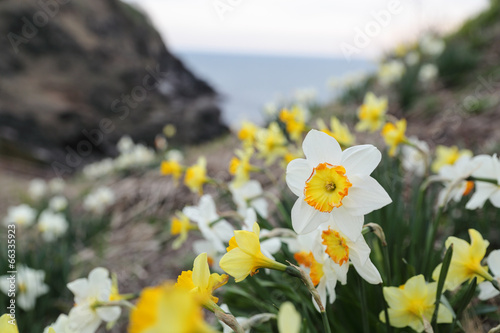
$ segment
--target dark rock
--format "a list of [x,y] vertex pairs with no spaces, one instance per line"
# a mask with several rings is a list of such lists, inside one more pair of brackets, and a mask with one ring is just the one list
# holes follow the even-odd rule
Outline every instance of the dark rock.
[[216,94],[212,88],[197,78],[174,56],[166,48],[160,36],[143,13],[131,6],[116,0],[89,1],[85,0],[8,0],[0,3],[0,152],[12,152],[18,150],[20,156],[30,156],[47,163],[55,161],[64,163],[68,146],[75,149],[82,140],[88,140],[85,133],[100,131],[103,135],[102,140],[93,146],[92,154],[84,157],[82,164],[103,156],[115,154],[114,145],[121,136],[128,134],[136,141],[152,145],[155,137],[168,122],[174,124],[178,129],[174,142],[189,144],[209,140],[227,131],[227,127],[222,124]]

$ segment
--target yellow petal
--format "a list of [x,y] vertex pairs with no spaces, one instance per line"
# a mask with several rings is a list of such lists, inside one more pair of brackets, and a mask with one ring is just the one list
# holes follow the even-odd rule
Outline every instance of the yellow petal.
[[301,317],[291,302],[286,302],[281,305],[277,318],[278,324],[278,328],[280,333],[298,333],[300,330]]
[[207,253],[202,253],[198,255],[194,261],[192,277],[193,282],[195,286],[199,287],[203,290],[207,289],[209,282],[210,275],[210,271],[207,259]]
[[0,332],[5,333],[19,333],[18,330],[16,321],[10,317],[10,315],[6,313],[0,317]]

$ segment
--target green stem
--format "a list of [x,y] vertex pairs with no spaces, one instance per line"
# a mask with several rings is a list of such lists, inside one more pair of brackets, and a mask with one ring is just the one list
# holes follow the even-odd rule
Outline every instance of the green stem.
[[388,248],[387,246],[382,246],[382,248],[384,259],[384,264],[386,273],[387,283],[390,286],[392,286],[391,267],[390,259],[389,255]]
[[360,293],[361,307],[362,315],[363,331],[364,333],[368,333],[370,332],[369,328],[368,315],[368,311],[366,297],[366,293],[364,283],[364,281],[359,277],[358,276],[360,288]]
[[326,313],[326,311],[322,311],[321,314],[324,328],[324,332],[327,333],[331,333],[330,325],[329,324],[328,317]]
[[430,233],[428,233],[425,246],[423,262],[423,270],[425,274],[426,275],[427,275],[428,269],[427,264],[428,266],[431,254],[432,246],[434,243],[440,218],[442,214],[443,208],[444,207],[439,207],[435,218],[432,223],[430,230]]
[[474,177],[470,176],[472,177],[469,177],[465,180],[472,181],[479,181],[491,183],[495,185],[499,185],[497,180],[495,179],[488,178]]

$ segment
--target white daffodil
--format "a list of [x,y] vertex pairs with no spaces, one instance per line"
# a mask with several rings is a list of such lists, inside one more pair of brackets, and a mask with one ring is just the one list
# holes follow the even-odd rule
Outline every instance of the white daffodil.
[[44,179],[36,178],[30,182],[28,189],[28,194],[30,198],[36,201],[40,200],[46,194],[47,190],[47,184]]
[[35,220],[37,212],[27,204],[21,204],[21,205],[10,207],[8,209],[7,216],[3,219],[3,223],[6,225],[15,223],[19,226],[29,226],[33,224]]
[[84,209],[91,212],[95,214],[102,214],[109,207],[114,204],[115,200],[115,195],[113,191],[109,188],[105,187],[101,187],[88,194],[85,198],[83,204]]
[[324,223],[330,220],[334,224],[348,237],[355,240],[360,236],[365,215],[390,203],[391,199],[379,183],[369,175],[381,161],[381,153],[377,148],[371,145],[354,146],[342,151],[337,141],[327,134],[312,129],[305,138],[302,146],[306,159],[299,158],[292,161],[287,165],[286,180],[288,185],[291,190],[298,198],[293,207],[291,213],[293,229],[299,234],[311,232]]
[[[24,265],[19,265],[17,268],[17,275],[13,279],[11,275],[0,276],[0,290],[6,294],[11,290],[15,288],[17,290],[16,295],[16,304],[23,310],[28,311],[35,308],[36,298],[47,293],[49,291],[49,287],[44,283],[45,273],[43,270],[38,270],[32,269]],[[14,287],[13,283],[17,284]]]
[[121,313],[121,308],[118,306],[97,306],[103,302],[109,302],[112,294],[112,282],[109,276],[108,269],[99,267],[92,270],[89,274],[88,278],[81,278],[67,284],[67,286],[75,296],[74,300],[75,305],[70,311],[68,317],[69,324],[68,328],[73,331],[81,333],[94,333],[100,325],[102,321],[108,322],[112,322],[117,320]]
[[[499,284],[500,282],[500,250],[493,250],[489,255],[487,259],[487,263],[490,270],[493,274],[494,280],[495,278]],[[486,300],[500,295],[500,291],[494,288],[491,282],[486,281],[478,285],[480,292],[478,297],[482,300]]]
[[346,281],[349,265],[351,262],[358,274],[369,283],[374,284],[382,283],[382,279],[377,269],[370,259],[370,255],[371,249],[367,244],[363,236],[361,236],[354,240],[350,239],[334,226],[329,226],[325,224],[321,229],[321,244],[323,244],[323,250],[329,257],[333,261],[341,267],[345,266],[343,270],[338,270],[338,279],[341,281]]
[[235,186],[232,182],[229,186],[234,201],[237,206],[237,210],[240,215],[244,216],[246,211],[248,207],[254,208],[256,212],[264,218],[268,218],[268,204],[266,200],[263,196],[263,190],[261,184],[255,180],[251,180],[240,186]]
[[102,177],[111,173],[114,169],[114,164],[113,159],[109,158],[108,158],[103,159],[103,160],[89,164],[84,167],[82,173],[83,171],[84,176],[89,179],[96,179]]
[[69,326],[69,318],[68,316],[64,314],[60,314],[56,321],[44,329],[44,333],[49,333],[49,329],[50,327],[57,333],[77,333],[77,332],[70,329]]
[[58,195],[50,199],[48,206],[52,211],[57,212],[62,211],[66,209],[68,205],[68,201],[65,197],[61,195]]
[[213,243],[218,252],[225,252],[225,243],[229,242],[233,234],[234,229],[227,221],[219,217],[216,211],[216,207],[212,197],[209,195],[203,195],[200,199],[198,206],[185,206],[182,212],[191,220],[197,223],[199,229],[205,239]]
[[411,146],[405,145],[402,146],[402,165],[404,169],[415,174],[420,177],[424,175],[427,166],[429,162],[429,147],[425,141],[421,141],[414,137],[410,137],[408,140],[409,142],[419,148],[419,149]]
[[496,154],[492,155],[494,156],[484,155],[475,156],[473,160],[478,163],[478,167],[472,174],[473,177],[479,178],[490,179],[496,181],[496,184],[484,181],[475,181],[475,191],[471,198],[466,205],[466,209],[474,209],[481,208],[488,199],[495,207],[500,208],[500,162]]
[[468,156],[462,156],[452,165],[446,165],[440,168],[438,175],[429,178],[443,182],[445,187],[440,191],[438,198],[438,207],[446,206],[452,199],[457,202],[461,200],[462,197],[470,192],[474,186],[474,182],[465,180],[478,168],[478,160],[472,159]]
[[51,242],[63,235],[67,231],[68,227],[68,223],[64,215],[60,213],[56,213],[46,210],[41,213],[39,217],[37,226],[42,235],[42,238],[47,242]]
[[420,48],[422,52],[423,53],[427,55],[433,56],[437,56],[441,54],[445,48],[446,45],[444,41],[438,37],[430,34],[426,34],[421,38],[420,43]]

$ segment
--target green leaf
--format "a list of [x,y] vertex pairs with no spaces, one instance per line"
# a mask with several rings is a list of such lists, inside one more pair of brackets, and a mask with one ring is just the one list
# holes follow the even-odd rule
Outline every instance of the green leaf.
[[444,285],[451,261],[453,253],[453,244],[451,244],[445,253],[441,268],[436,291],[435,309],[432,317],[431,324],[434,328],[435,327],[438,315],[439,305],[440,307],[441,293],[442,295]]
[[470,302],[475,292],[477,284],[477,279],[475,276],[474,278],[468,285],[465,290],[465,292],[462,298],[458,300],[457,305],[456,314],[459,319],[462,313]]

